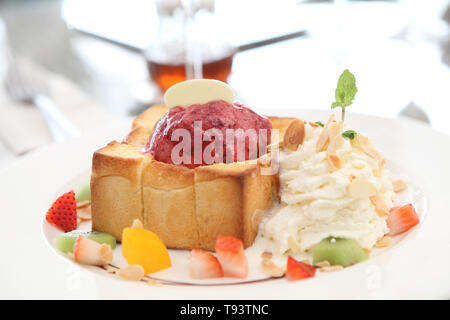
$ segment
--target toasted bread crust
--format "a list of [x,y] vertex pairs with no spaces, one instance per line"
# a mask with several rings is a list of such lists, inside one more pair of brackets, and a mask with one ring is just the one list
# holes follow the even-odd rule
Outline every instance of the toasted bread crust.
[[153,130],[143,127],[135,127],[126,137],[123,141],[124,143],[138,147],[142,150],[147,143],[153,131]]
[[197,226],[195,214],[194,171],[184,167],[163,163],[152,159],[146,166],[143,171],[142,186],[143,184],[144,227],[156,233],[167,246],[173,248],[186,249],[195,248],[199,246]]
[[143,219],[142,190],[141,183],[142,170],[146,162],[150,161],[150,156],[141,153],[139,148],[125,144],[115,142],[111,142],[110,144],[94,153],[91,179],[92,217],[92,229],[109,233],[121,241],[122,231],[125,226],[130,226],[134,219]]
[[143,185],[159,189],[168,190],[187,187],[193,185],[194,179],[194,170],[192,170],[182,166],[178,166],[157,161],[153,159],[146,167],[143,173]]
[[168,108],[164,105],[155,105],[151,107],[150,107],[135,119],[132,125],[132,129],[136,128],[137,127],[142,127],[147,128],[152,131],[154,127],[158,120],[162,118],[162,117],[168,110]]
[[[277,129],[278,133],[279,141],[283,141],[284,137],[284,135],[289,125],[295,118],[286,118],[270,116],[267,118],[271,121],[272,127],[272,129]],[[272,143],[274,142],[273,140]]]
[[[94,153],[91,183],[93,229],[110,233],[120,241],[123,228],[130,226],[136,217],[143,221],[144,227],[156,233],[168,247],[183,249],[200,248],[214,251],[216,238],[220,235],[234,236],[243,240],[245,247],[251,246],[256,236],[262,216],[272,205],[272,186],[273,176],[261,174],[260,168],[256,160],[229,164],[217,164],[190,169],[157,161],[142,151],[150,136],[156,123],[167,111],[166,106],[155,106],[148,109],[134,121],[132,130],[123,143],[113,142]],[[285,130],[292,119],[272,117],[274,129]]]

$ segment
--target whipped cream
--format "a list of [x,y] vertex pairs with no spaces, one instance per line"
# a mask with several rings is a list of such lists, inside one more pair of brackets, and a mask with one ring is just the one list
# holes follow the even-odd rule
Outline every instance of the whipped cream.
[[387,208],[391,208],[394,195],[392,182],[378,160],[371,156],[354,142],[344,137],[335,153],[342,161],[339,169],[332,168],[327,157],[327,150],[316,152],[316,145],[323,128],[305,124],[305,137],[303,143],[296,151],[282,150],[280,154],[280,183],[281,203],[263,222],[260,232],[260,238],[274,255],[307,253],[312,247],[323,239],[330,236],[355,239],[364,248],[370,248],[389,231],[386,222],[387,215],[380,214],[371,199],[375,194],[385,202]]

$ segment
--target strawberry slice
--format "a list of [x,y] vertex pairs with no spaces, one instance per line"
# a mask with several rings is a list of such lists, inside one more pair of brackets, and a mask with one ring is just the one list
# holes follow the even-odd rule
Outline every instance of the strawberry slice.
[[408,204],[401,206],[396,206],[390,209],[390,213],[387,219],[387,225],[390,230],[388,234],[390,236],[394,236],[402,233],[407,231],[416,225],[420,223],[419,217],[412,204]]
[[109,264],[113,258],[113,252],[109,244],[100,244],[86,237],[79,235],[76,240],[74,244],[73,250],[75,261],[82,264],[92,265],[96,265],[100,266]]
[[222,267],[224,274],[224,276],[229,277],[242,278],[246,278],[248,274],[248,265],[246,256],[245,256],[243,244],[241,240],[233,237],[219,236],[216,242],[216,251],[218,259]]
[[51,224],[64,231],[65,232],[69,232],[77,228],[77,211],[76,207],[75,194],[73,190],[64,194],[57,199],[53,204],[46,214],[46,220]]
[[191,277],[196,279],[205,278],[214,278],[223,277],[224,275],[222,268],[217,258],[212,254],[202,250],[198,249],[193,249],[191,252],[190,269],[190,273]]
[[290,281],[294,281],[308,278],[313,277],[315,276],[316,268],[308,264],[303,263],[296,260],[290,256],[288,258],[287,265],[286,278]]

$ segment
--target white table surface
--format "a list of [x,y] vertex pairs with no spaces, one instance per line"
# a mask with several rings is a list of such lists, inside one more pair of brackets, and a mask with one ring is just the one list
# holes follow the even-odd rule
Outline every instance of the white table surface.
[[0,143],[0,171],[5,168],[9,165],[14,162],[15,158],[16,160],[18,156],[11,152],[4,144],[5,143]]

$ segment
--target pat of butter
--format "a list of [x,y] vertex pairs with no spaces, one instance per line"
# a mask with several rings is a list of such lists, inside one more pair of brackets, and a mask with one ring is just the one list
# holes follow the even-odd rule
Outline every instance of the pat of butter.
[[175,107],[176,106],[187,107],[194,104],[204,104],[216,100],[223,100],[233,104],[235,97],[234,92],[228,84],[217,80],[207,79],[195,79],[181,82],[174,85],[167,90],[164,96],[165,105],[169,108]]

